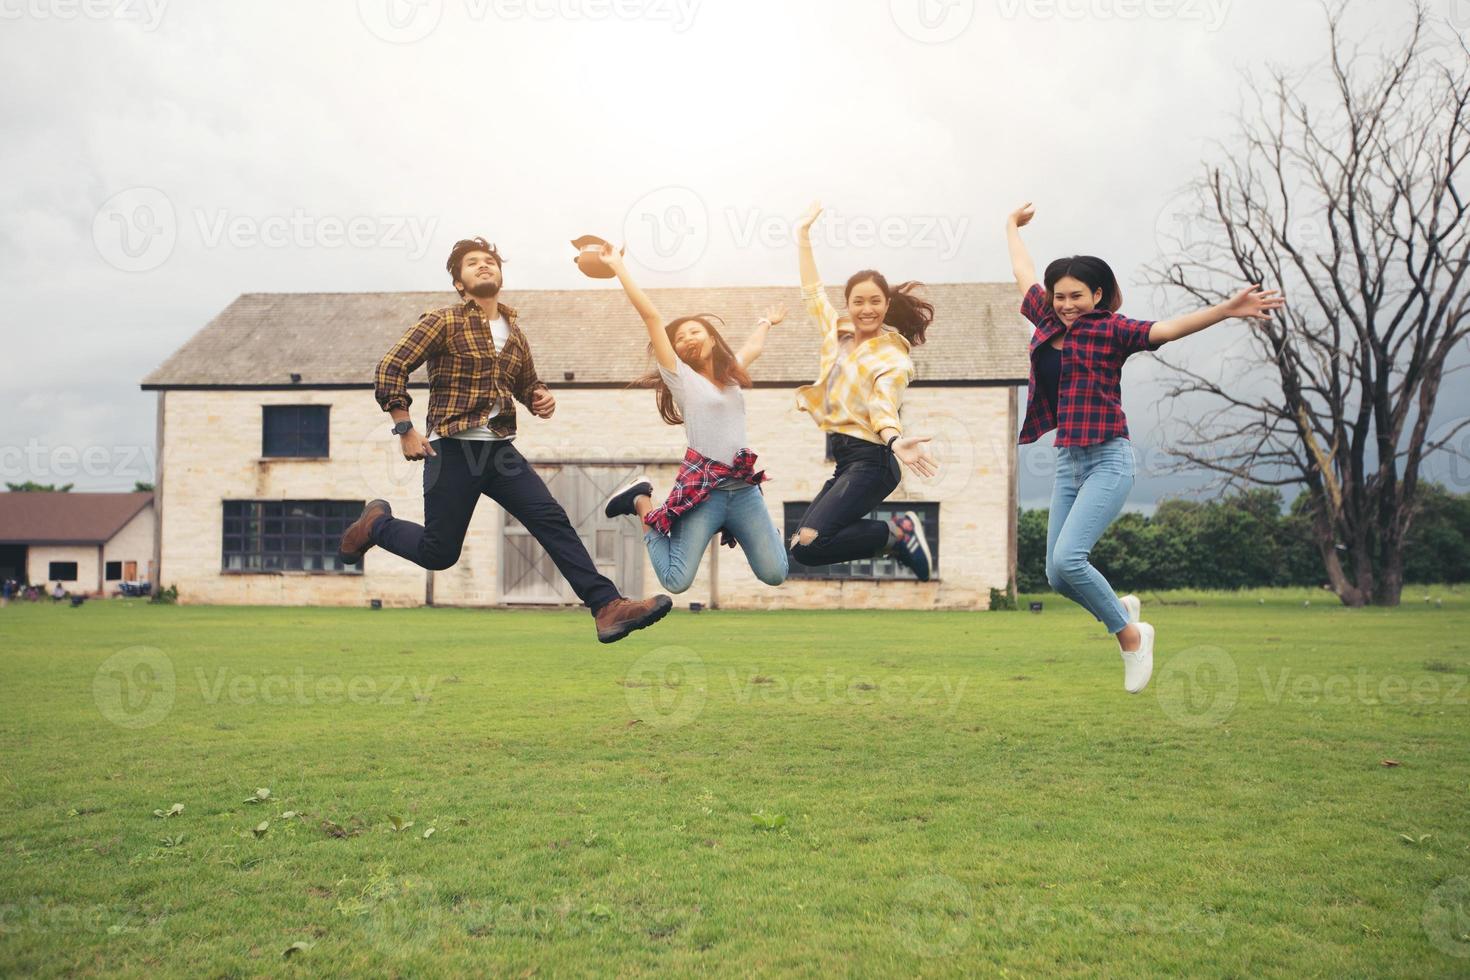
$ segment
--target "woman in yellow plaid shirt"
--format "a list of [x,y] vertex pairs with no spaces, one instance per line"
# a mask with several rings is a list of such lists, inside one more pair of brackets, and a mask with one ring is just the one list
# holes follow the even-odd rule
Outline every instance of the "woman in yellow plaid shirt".
[[923,343],[935,309],[915,293],[920,284],[910,281],[892,289],[881,273],[870,269],[852,275],[844,290],[847,312],[839,315],[820,282],[809,235],[823,208],[815,202],[798,225],[801,280],[806,307],[823,331],[819,380],[797,390],[797,404],[827,433],[836,471],[807,509],[792,540],[791,557],[802,565],[818,566],[889,555],[909,567],[921,582],[930,578],[932,557],[920,518],[912,510],[886,522],[866,516],[900,485],[900,462],[922,477],[933,476],[937,465],[926,449],[929,438],[903,435],[900,412],[904,391],[914,375],[910,348]]

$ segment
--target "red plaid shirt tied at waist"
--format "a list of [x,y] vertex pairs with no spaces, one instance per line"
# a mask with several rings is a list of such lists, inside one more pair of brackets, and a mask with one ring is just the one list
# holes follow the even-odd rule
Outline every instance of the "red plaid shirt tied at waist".
[[749,449],[739,450],[732,465],[712,460],[689,447],[682,463],[673,488],[662,506],[651,511],[644,517],[644,524],[664,534],[669,534],[674,520],[704,501],[720,482],[727,479],[736,479],[757,486],[768,479],[764,471],[756,472],[754,468],[758,457]]

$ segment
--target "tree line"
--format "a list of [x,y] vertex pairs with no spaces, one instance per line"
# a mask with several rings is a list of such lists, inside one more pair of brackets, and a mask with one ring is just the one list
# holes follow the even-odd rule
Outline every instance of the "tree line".
[[[1112,525],[1094,549],[1091,560],[1120,592],[1185,588],[1230,590],[1255,587],[1320,586],[1330,583],[1314,536],[1310,497],[1303,493],[1287,508],[1278,490],[1255,489],[1213,501],[1167,500],[1160,502],[1152,515],[1125,513]],[[1426,484],[1404,544],[1405,582],[1418,584],[1470,582],[1470,495],[1453,493],[1439,484]],[[1048,510],[1021,510],[1018,531],[1018,590],[1024,593],[1050,592],[1045,573]]]

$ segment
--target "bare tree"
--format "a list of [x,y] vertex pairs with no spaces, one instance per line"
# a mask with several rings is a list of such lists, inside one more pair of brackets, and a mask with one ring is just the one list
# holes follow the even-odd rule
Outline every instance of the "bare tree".
[[1415,0],[1409,41],[1391,51],[1366,53],[1343,37],[1346,2],[1324,8],[1332,48],[1322,67],[1299,76],[1276,70],[1246,78],[1253,105],[1239,117],[1239,130],[1194,186],[1196,207],[1182,221],[1189,233],[1168,244],[1174,253],[1149,270],[1152,282],[1195,302],[1216,303],[1239,279],[1283,289],[1289,304],[1274,320],[1252,329],[1248,351],[1209,370],[1188,370],[1176,364],[1170,395],[1205,395],[1211,409],[1187,428],[1175,451],[1183,465],[1208,468],[1229,485],[1299,486],[1304,490],[1327,580],[1345,605],[1398,604],[1403,583],[1403,547],[1414,516],[1422,462],[1426,456],[1448,446],[1470,419],[1429,432],[1450,358],[1470,333],[1470,293],[1466,280],[1470,248],[1464,166],[1470,146],[1469,54],[1463,42],[1439,48],[1423,0]]

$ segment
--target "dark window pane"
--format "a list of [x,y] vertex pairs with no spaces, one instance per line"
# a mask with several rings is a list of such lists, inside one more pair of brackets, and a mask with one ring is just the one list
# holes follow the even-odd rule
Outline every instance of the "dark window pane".
[[76,582],[78,574],[78,562],[50,562],[48,569],[48,579],[53,581],[66,582]]
[[225,518],[222,539],[222,568],[234,571],[327,571],[343,574],[361,574],[361,566],[344,566],[336,560],[336,550],[341,533],[361,511],[362,503],[355,501],[224,501],[223,513],[240,515],[234,519]]
[[329,456],[329,406],[263,406],[263,421],[262,455],[268,457],[324,458]]

